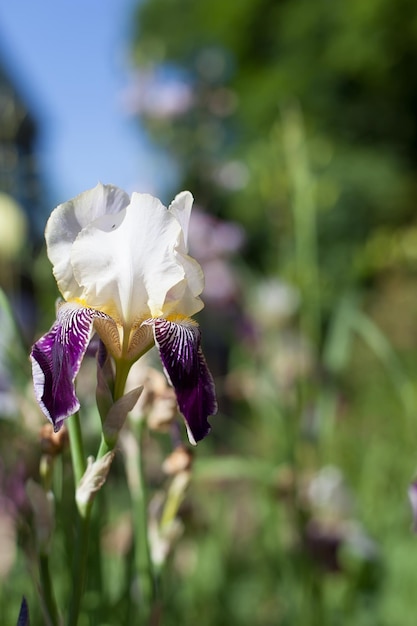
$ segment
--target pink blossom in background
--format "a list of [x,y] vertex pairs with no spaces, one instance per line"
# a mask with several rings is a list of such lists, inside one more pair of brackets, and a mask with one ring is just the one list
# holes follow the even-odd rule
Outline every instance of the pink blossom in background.
[[235,223],[223,221],[208,214],[200,209],[196,209],[191,218],[189,228],[189,242],[191,254],[197,258],[203,267],[205,278],[205,288],[204,292],[206,301],[216,305],[226,305],[234,303],[239,298],[240,286],[238,277],[230,261],[231,257],[241,250],[245,242],[245,233],[243,227]]
[[188,111],[194,103],[194,95],[191,86],[185,81],[176,77],[161,78],[155,72],[149,71],[142,71],[135,74],[128,89],[125,91],[123,99],[125,108],[130,115],[144,115],[156,118],[162,119],[180,116]]

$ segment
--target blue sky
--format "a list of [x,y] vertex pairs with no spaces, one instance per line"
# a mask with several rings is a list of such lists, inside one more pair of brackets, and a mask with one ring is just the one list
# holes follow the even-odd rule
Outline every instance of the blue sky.
[[0,50],[3,63],[40,123],[41,140],[39,145],[41,167],[49,187],[51,202],[57,203],[68,199],[101,181],[118,185],[130,192],[134,190],[159,192],[162,186],[157,174],[161,169],[160,159],[150,147],[136,120],[129,117],[124,109],[123,96],[131,77],[129,62],[129,26],[132,22],[132,13],[137,3],[135,0],[12,0],[0,3]]

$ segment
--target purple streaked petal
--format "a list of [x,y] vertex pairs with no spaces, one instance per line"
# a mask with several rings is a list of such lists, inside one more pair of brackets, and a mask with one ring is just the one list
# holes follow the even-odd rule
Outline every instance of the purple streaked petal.
[[54,425],[55,431],[59,430],[64,420],[78,410],[80,405],[75,392],[74,382],[92,334],[94,318],[105,314],[67,302],[59,308],[56,321],[50,330],[33,345],[31,355],[33,380],[36,398],[44,414]]
[[208,416],[215,414],[217,410],[217,404],[213,379],[206,363],[201,347],[201,334],[197,325],[191,321],[180,323],[176,323],[162,319],[154,319],[143,322],[153,326],[155,339],[165,371],[175,390],[179,408],[185,419],[190,442],[194,444],[205,437],[210,432],[210,426],[207,420]]

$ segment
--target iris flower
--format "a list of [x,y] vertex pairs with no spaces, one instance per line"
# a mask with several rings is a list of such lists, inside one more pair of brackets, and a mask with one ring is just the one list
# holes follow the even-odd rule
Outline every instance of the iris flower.
[[167,210],[156,197],[146,194],[133,193],[131,198],[122,190],[114,186],[100,185],[58,206],[52,213],[47,224],[45,234],[48,256],[53,266],[53,272],[64,301],[58,308],[56,321],[48,332],[33,345],[31,356],[35,395],[44,414],[58,431],[65,419],[78,410],[79,404],[74,384],[92,335],[96,332],[116,364],[116,381],[119,373],[124,385],[130,366],[154,345],[158,348],[164,370],[175,390],[179,408],[184,417],[190,442],[194,443],[202,439],[210,430],[208,419],[217,409],[213,381],[202,352],[199,326],[190,318],[204,306],[200,298],[204,283],[201,267],[187,252],[187,234],[193,198],[187,190],[177,195]]

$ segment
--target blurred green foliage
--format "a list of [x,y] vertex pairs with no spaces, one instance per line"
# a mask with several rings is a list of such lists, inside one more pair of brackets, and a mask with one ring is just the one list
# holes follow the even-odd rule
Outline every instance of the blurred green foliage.
[[[174,118],[143,115],[152,137],[171,152],[179,166],[181,184],[192,189],[197,199],[211,212],[237,220],[250,230],[247,258],[266,273],[279,267],[282,274],[290,262],[287,241],[291,235],[290,192],[282,135],[282,115],[295,104],[302,110],[311,168],[315,176],[314,195],[318,211],[320,265],[325,271],[326,288],[348,286],[371,277],[379,270],[379,259],[371,255],[372,243],[381,230],[392,232],[413,222],[417,193],[414,173],[417,159],[417,131],[416,116],[417,82],[414,69],[417,35],[417,10],[413,2],[381,0],[338,2],[298,0],[242,0],[228,4],[220,0],[153,0],[139,4],[134,57],[140,68],[179,70],[191,86],[194,98],[192,107]],[[393,264],[408,262],[408,258],[396,258]]]
[[[242,295],[237,307],[254,322],[257,340],[240,339],[229,319],[230,354],[220,381],[223,413],[215,420],[214,442],[207,442],[208,457],[197,462],[195,505],[204,521],[200,535],[188,534],[197,562],[178,587],[175,575],[183,565],[175,561],[163,623],[244,624],[373,624],[406,626],[413,623],[413,585],[416,551],[406,493],[416,462],[416,263],[417,79],[414,70],[417,46],[417,6],[409,0],[377,0],[342,2],[295,0],[243,0],[227,3],[221,0],[144,0],[138,8],[133,55],[140,75],[154,76],[156,83],[172,78],[190,89],[188,104],[163,115],[150,107],[137,110],[154,141],[171,154],[178,173],[176,188],[190,188],[200,206],[213,215],[242,224],[247,232],[246,248],[234,262],[241,277]],[[316,513],[303,503],[303,485],[329,465],[341,470],[354,494],[354,518],[375,540],[376,551],[344,543],[337,554],[342,571],[330,572],[314,559],[304,543]],[[262,320],[262,305],[254,295],[265,280],[283,280],[300,291],[299,312],[269,326]],[[202,319],[209,329],[207,342],[213,341],[216,313],[222,335],[220,310],[210,309]],[[330,521],[321,539],[328,540],[338,526],[333,508]],[[287,497],[280,492],[283,476],[290,476]],[[288,388],[280,384],[297,371]]]

